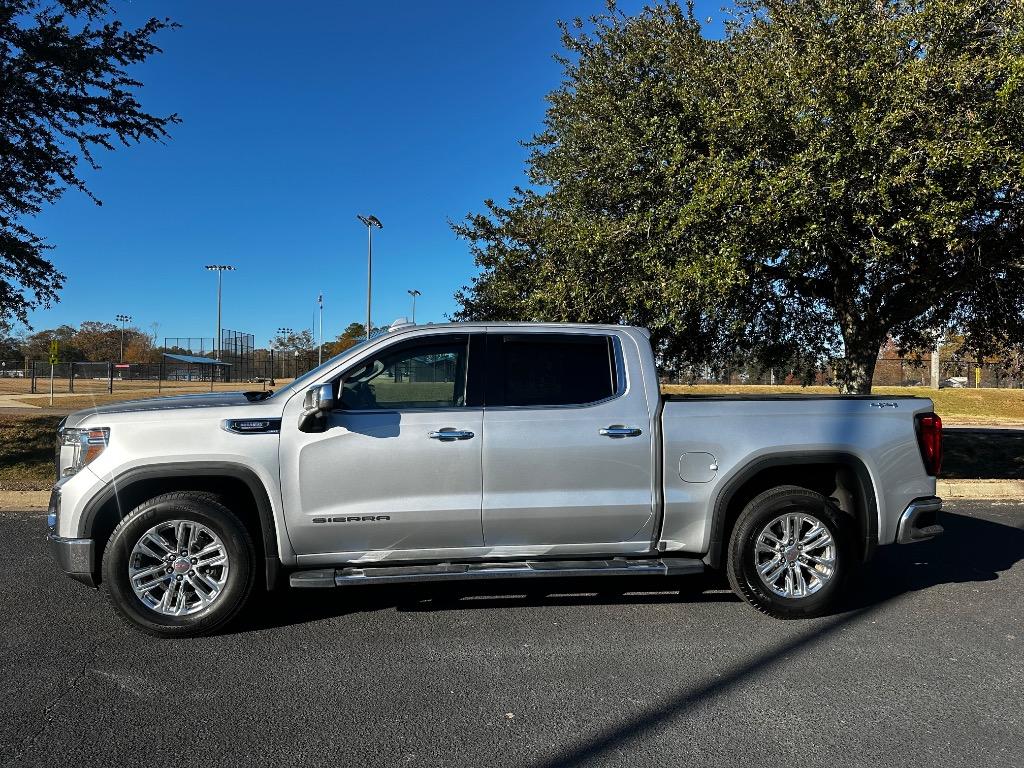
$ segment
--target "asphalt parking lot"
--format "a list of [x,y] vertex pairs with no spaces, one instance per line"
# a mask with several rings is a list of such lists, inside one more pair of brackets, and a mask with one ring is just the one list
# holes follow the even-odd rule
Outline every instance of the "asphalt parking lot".
[[123,626],[99,594],[63,577],[47,556],[40,513],[0,514],[0,604],[4,616],[0,645],[0,762],[4,765],[232,765],[268,764],[368,766],[758,765],[1024,765],[1024,503],[963,502],[950,505],[943,521],[948,533],[938,541],[881,551],[840,613],[815,621],[781,622],[762,617],[721,589],[700,592],[692,582],[656,583],[668,591],[615,593],[637,587],[637,581],[588,583],[543,584],[525,596],[522,584],[365,589],[358,591],[286,592],[263,601],[226,635],[187,641],[158,641]]

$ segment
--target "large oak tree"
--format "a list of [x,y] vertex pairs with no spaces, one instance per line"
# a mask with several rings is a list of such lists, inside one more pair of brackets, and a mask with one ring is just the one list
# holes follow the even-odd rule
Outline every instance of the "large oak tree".
[[550,94],[544,129],[530,142],[529,187],[454,226],[470,242],[481,274],[458,294],[461,318],[625,322],[649,326],[663,363],[715,364],[744,355],[772,363],[801,361],[807,369],[836,354],[839,385],[846,392],[869,392],[879,347],[890,336],[906,349],[923,348],[940,328],[954,328],[978,338],[1020,339],[1024,285],[1024,2],[997,0],[739,0],[722,40],[708,39],[691,8],[668,2],[629,18],[611,6],[606,15],[564,26],[563,85]]

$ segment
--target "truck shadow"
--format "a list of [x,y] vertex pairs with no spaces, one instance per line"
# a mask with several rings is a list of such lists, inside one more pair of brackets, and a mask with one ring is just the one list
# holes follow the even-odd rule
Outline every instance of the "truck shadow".
[[863,608],[887,601],[901,594],[926,589],[937,585],[992,581],[1024,558],[1024,530],[1004,523],[946,511],[938,518],[945,530],[942,536],[929,542],[880,548],[872,562],[858,574],[848,591],[848,598],[840,607],[840,611]]
[[[333,590],[287,590],[259,596],[228,632],[250,632],[374,611],[428,612],[527,608],[541,606],[585,606],[738,602],[719,573],[662,579],[596,577],[589,579],[559,579],[418,584],[355,587]],[[943,584],[992,581],[1024,557],[1024,532],[1015,526],[945,511],[940,520],[947,532],[935,541],[905,546],[880,548],[871,564],[857,576],[835,614],[855,613],[883,603],[899,595]]]

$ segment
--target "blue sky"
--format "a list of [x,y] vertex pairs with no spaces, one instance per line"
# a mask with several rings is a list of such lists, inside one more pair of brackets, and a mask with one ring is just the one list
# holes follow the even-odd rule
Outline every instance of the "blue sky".
[[[30,316],[35,330],[130,314],[144,331],[159,323],[158,336],[213,336],[216,325],[216,276],[203,270],[204,263],[232,263],[239,271],[224,275],[224,327],[255,333],[258,346],[266,343],[279,326],[310,327],[318,291],[325,294],[324,338],[333,338],[348,322],[365,318],[366,235],[355,214],[374,213],[385,225],[374,237],[374,322],[382,323],[410,313],[407,289],[418,288],[417,321],[441,321],[456,308],[452,294],[475,274],[467,244],[454,238],[447,221],[481,209],[484,198],[505,199],[515,184],[525,184],[522,141],[540,128],[547,92],[558,85],[561,72],[551,56],[560,49],[556,20],[601,12],[604,0],[499,3],[481,2],[295,3],[190,0],[173,3],[118,3],[122,19],[137,23],[149,15],[170,15],[184,26],[159,38],[165,52],[138,69],[144,106],[157,113],[177,112],[183,120],[165,145],[145,144],[101,156],[102,170],[84,174],[102,208],[73,190],[31,224],[55,246],[51,259],[69,277],[60,304]],[[701,15],[721,18],[717,3],[699,5]],[[635,12],[640,2],[622,2],[622,9]]]

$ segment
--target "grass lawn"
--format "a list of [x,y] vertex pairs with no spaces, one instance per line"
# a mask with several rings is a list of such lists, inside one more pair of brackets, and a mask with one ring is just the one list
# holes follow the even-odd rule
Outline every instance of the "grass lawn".
[[45,490],[54,483],[54,458],[56,426],[62,416],[29,416],[0,413],[0,490]]

